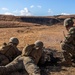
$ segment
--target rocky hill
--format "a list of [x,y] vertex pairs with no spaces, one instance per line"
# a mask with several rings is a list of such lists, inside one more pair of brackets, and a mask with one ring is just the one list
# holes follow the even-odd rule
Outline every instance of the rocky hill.
[[24,16],[19,16],[7,15],[9,16],[5,15],[0,15],[0,21],[12,21],[25,22],[36,23],[41,24],[45,24],[50,25],[55,24],[59,22],[60,22],[61,19],[57,19],[52,17],[36,17],[32,16],[28,17]]
[[66,16],[62,15],[48,16],[21,16],[7,15],[0,15],[0,28],[7,27],[7,28],[10,27],[22,27],[25,25],[23,24],[27,22],[28,23],[34,23],[42,25],[48,25],[49,26],[60,23],[63,24],[64,19],[70,17],[75,17],[75,15],[64,15]]

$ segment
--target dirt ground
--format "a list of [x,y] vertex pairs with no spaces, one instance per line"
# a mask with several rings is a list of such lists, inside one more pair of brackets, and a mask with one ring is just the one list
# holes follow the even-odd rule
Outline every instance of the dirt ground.
[[[11,27],[7,28],[0,28],[0,46],[3,44],[1,43],[8,42],[11,37],[17,37],[19,39],[19,43],[18,47],[21,51],[25,45],[28,44],[34,43],[36,40],[42,40],[44,42],[44,46],[46,47],[53,48],[57,50],[61,51],[60,42],[64,39],[64,35],[63,32],[64,32],[66,36],[67,32],[64,26],[59,24],[50,26],[42,25],[35,24],[29,23],[24,23],[23,25],[25,26],[21,27],[18,27],[14,28],[16,27],[12,28],[14,27],[10,28]],[[50,66],[52,67],[47,67],[49,68],[48,71],[50,74],[48,75],[75,75],[75,68],[73,67],[56,67]],[[18,73],[17,75],[19,75]]]

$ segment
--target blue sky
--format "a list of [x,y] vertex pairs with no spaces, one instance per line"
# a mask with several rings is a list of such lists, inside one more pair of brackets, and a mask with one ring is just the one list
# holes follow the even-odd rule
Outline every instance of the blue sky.
[[75,0],[1,0],[0,3],[0,14],[10,15],[23,16],[46,16],[61,15],[68,15],[75,14],[75,7],[74,9],[75,5]]

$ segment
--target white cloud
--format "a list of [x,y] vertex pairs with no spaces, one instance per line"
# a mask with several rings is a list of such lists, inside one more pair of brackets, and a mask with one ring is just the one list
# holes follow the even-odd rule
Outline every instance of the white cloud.
[[48,13],[50,13],[50,14],[54,12],[50,9],[48,9]]
[[61,13],[61,15],[69,15],[71,14],[65,13]]
[[9,9],[7,8],[2,8],[2,10],[7,11]]
[[24,8],[24,9],[20,11],[20,15],[25,16],[29,16],[33,15],[29,12],[28,8]]
[[3,14],[5,15],[15,15],[13,13],[7,12],[5,13]]
[[41,8],[43,7],[39,5],[36,7]]
[[31,5],[30,8],[33,8],[34,6],[35,5]]
[[7,15],[14,15],[19,16],[17,15],[24,16],[32,16],[31,12],[27,9],[29,8],[25,8],[22,10],[15,10],[11,12],[6,12],[2,14]]

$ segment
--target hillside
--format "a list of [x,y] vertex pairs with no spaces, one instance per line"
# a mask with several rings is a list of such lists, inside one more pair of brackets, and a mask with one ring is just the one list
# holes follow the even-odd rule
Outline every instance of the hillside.
[[[75,17],[75,15],[70,15],[66,16],[68,15],[64,16],[63,15],[49,16],[35,16],[37,17],[33,16],[27,16],[29,17],[25,16],[21,16],[5,15],[0,15],[0,33],[1,31],[0,36],[1,36],[0,39],[1,43],[0,41],[0,45],[5,41],[7,42],[10,37],[15,36],[13,37],[17,37],[21,40],[20,41],[19,47],[25,47],[23,46],[27,43],[33,43],[34,41],[39,39],[40,40],[44,41],[47,47],[49,46],[55,48],[59,49],[60,41],[63,40],[64,37],[63,32],[64,30],[65,34],[67,33],[63,25],[63,22],[65,18],[71,17]],[[74,21],[75,23],[75,18]]]
[[[46,17],[42,17],[36,16],[37,17],[33,16],[28,17],[26,16],[20,16],[6,15],[0,15],[0,27],[4,27],[2,26],[7,27],[20,27],[24,26],[25,21],[26,22],[30,23],[34,23],[42,25],[52,25],[63,21],[65,19],[61,18],[57,18],[50,16],[52,17],[48,17],[44,16]],[[20,23],[21,23],[21,24],[20,25]]]

